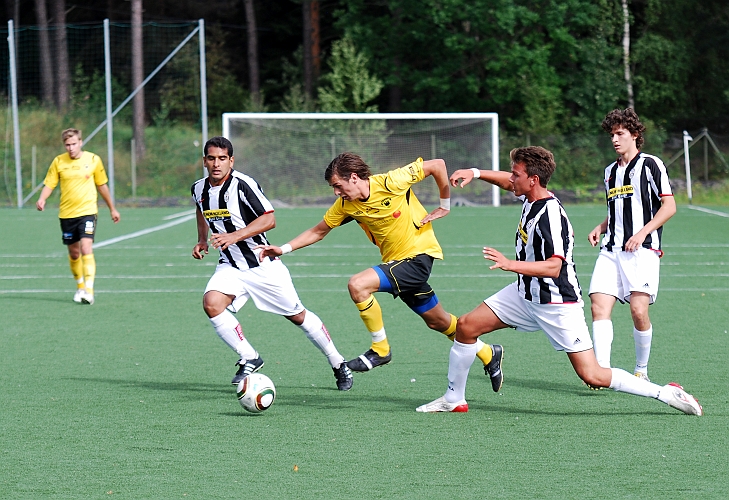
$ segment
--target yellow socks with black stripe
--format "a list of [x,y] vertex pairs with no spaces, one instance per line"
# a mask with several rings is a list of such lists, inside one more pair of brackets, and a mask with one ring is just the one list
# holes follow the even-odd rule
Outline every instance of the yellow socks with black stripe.
[[[481,360],[484,365],[487,365],[492,361],[493,353],[490,345],[483,343],[480,339],[476,341],[478,349],[476,356]],[[451,322],[447,330],[442,332],[449,340],[454,341],[456,334],[457,318],[452,314],[450,314]]]
[[94,284],[96,268],[95,259],[93,253],[85,255],[82,255],[81,259],[83,263],[83,279],[84,277],[86,291],[89,293],[93,293]]
[[372,345],[371,349],[384,358],[390,351],[390,347],[386,337],[381,308],[378,302],[374,296],[370,295],[366,300],[355,304],[359,311],[360,317],[368,330],[371,334],[372,338]]
[[74,278],[77,284],[77,288],[81,289],[85,287],[84,278],[84,273],[82,259],[81,257],[74,259],[69,255],[69,260],[70,268],[72,272]]

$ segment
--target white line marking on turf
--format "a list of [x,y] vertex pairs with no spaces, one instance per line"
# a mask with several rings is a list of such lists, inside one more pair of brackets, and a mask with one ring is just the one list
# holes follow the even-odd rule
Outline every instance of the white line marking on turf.
[[710,214],[729,218],[729,213],[717,211],[705,208],[698,206],[688,205],[687,208],[703,212]]
[[161,225],[131,233],[97,243],[94,243],[94,248],[98,248],[110,245],[122,241],[134,238],[175,226],[193,219],[195,214],[178,217],[178,219]]
[[173,214],[163,217],[163,220],[170,220],[189,215],[191,215],[195,214],[196,210],[197,209],[192,209],[190,210],[189,210]]

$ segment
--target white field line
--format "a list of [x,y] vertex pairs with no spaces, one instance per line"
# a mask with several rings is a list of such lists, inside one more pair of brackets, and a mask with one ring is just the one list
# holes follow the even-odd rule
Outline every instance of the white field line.
[[196,213],[196,209],[192,209],[186,211],[180,212],[163,217],[163,220],[170,220],[189,215],[192,215]]
[[700,211],[706,213],[723,217],[729,218],[729,213],[717,211],[698,206],[689,205],[686,207],[693,210]]
[[192,215],[187,215],[181,216],[174,220],[165,224],[149,228],[117,237],[97,243],[94,243],[94,248],[99,248],[111,245],[116,243],[148,234],[162,230],[171,227],[175,226],[193,219],[195,217],[193,213]]

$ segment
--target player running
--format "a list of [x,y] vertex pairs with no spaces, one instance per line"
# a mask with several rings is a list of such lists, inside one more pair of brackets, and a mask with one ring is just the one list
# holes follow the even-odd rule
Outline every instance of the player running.
[[[326,212],[322,221],[280,247],[268,245],[262,247],[260,258],[282,255],[320,241],[334,228],[355,220],[380,250],[383,263],[365,270],[351,277],[348,284],[349,293],[372,340],[370,349],[358,357],[349,361],[348,365],[353,371],[364,372],[391,362],[391,350],[386,334],[380,306],[373,293],[386,292],[398,297],[423,319],[428,327],[442,333],[452,341],[455,335],[457,318],[443,309],[428,281],[434,260],[443,258],[442,250],[436,238],[431,222],[447,215],[450,209],[450,190],[445,162],[439,159],[425,161],[419,159],[403,167],[381,174],[373,175],[361,157],[352,153],[341,153],[327,166],[324,177],[339,198]],[[481,360],[495,392],[500,389],[503,378],[501,370],[502,347],[498,345],[490,346],[478,341],[476,354]],[[439,189],[440,206],[429,214],[411,190],[411,186],[429,176],[434,178]]]
[[600,243],[600,236],[604,234],[589,289],[593,322],[593,339],[596,357],[601,366],[609,367],[613,337],[612,311],[617,301],[629,303],[632,319],[636,359],[634,375],[648,380],[648,362],[652,343],[653,327],[648,313],[649,305],[655,302],[658,293],[662,227],[676,212],[676,206],[665,166],[658,157],[640,152],[645,128],[632,108],[612,110],[604,119],[601,126],[611,137],[618,159],[606,167],[604,181],[608,211],[606,219],[589,233],[588,240],[593,247]]
[[317,315],[304,308],[293,285],[288,269],[278,258],[260,259],[256,247],[267,242],[265,231],[275,227],[274,209],[254,179],[233,169],[234,164],[233,147],[229,140],[223,137],[214,137],[205,143],[203,160],[209,176],[194,183],[191,190],[196,207],[198,240],[192,251],[194,259],[203,259],[209,248],[208,235],[211,230],[210,244],[220,251],[219,263],[204,292],[203,307],[217,333],[224,342],[240,356],[237,372],[231,382],[235,385],[246,376],[259,370],[264,364],[258,352],[253,348],[244,335],[240,324],[233,314],[241,309],[250,298],[258,309],[283,316],[301,329],[309,339],[327,358],[334,372],[338,389],[345,391],[352,388],[353,378],[344,358],[336,349],[325,326]]
[[517,280],[485,300],[472,311],[458,319],[455,342],[450,352],[447,390],[445,395],[416,409],[420,412],[468,412],[465,394],[467,377],[478,347],[476,343],[480,335],[508,327],[523,331],[543,330],[555,350],[565,351],[577,375],[587,384],[594,387],[606,387],[631,394],[655,398],[687,414],[702,415],[703,411],[697,400],[673,382],[662,387],[617,368],[606,368],[599,365],[594,354],[588,328],[585,320],[580,289],[573,260],[574,236],[572,226],[561,204],[547,189],[547,184],[556,167],[552,153],[542,147],[528,147],[511,150],[511,173],[473,169],[458,170],[450,176],[451,183],[456,187],[461,180],[461,188],[477,177],[512,192],[524,202],[516,234],[516,260],[511,260],[493,248],[485,247],[483,253],[485,258],[494,262],[490,268],[517,273]]

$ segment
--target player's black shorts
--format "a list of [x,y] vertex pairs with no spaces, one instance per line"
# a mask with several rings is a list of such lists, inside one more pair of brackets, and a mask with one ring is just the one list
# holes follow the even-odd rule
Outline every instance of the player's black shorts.
[[97,219],[97,215],[93,214],[74,218],[64,219],[59,219],[62,231],[63,244],[69,245],[79,241],[82,238],[89,238],[94,239]]
[[401,260],[397,260],[378,265],[373,268],[380,277],[380,291],[391,293],[395,297],[400,297],[416,314],[422,314],[430,310],[438,304],[438,300],[432,288],[427,281],[430,276],[434,258],[425,254],[420,254],[414,257]]

